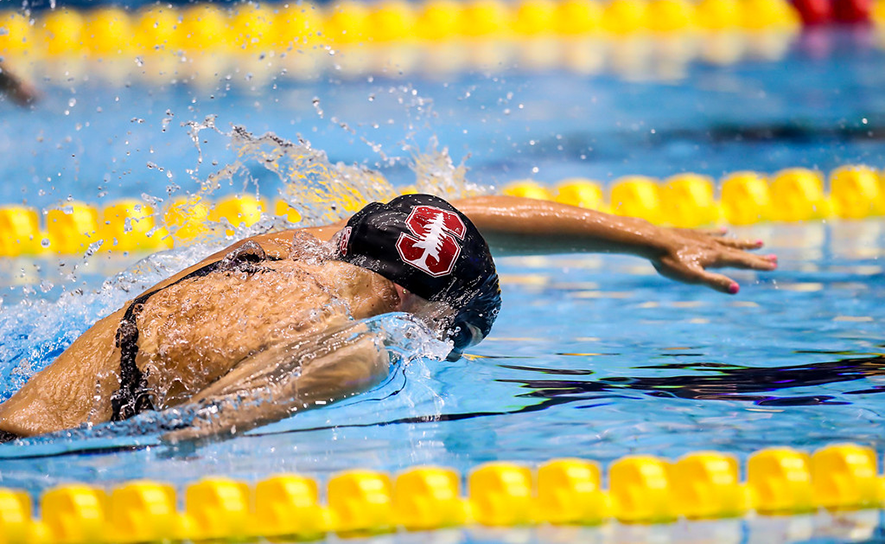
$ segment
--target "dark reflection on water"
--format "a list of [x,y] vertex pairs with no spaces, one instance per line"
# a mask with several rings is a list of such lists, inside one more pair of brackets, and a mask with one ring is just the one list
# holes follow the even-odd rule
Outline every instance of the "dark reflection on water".
[[[576,401],[603,398],[612,394],[636,391],[649,396],[701,400],[747,401],[763,406],[793,406],[851,404],[846,400],[839,400],[829,395],[799,396],[777,396],[772,393],[789,389],[852,381],[874,376],[885,375],[885,355],[872,356],[809,364],[777,367],[751,367],[710,363],[689,364],[683,363],[652,366],[641,368],[653,369],[702,371],[706,373],[656,377],[609,377],[596,380],[526,379],[503,379],[499,382],[519,384],[530,391],[519,396],[545,399],[545,403],[555,399]],[[885,392],[885,385],[843,392],[844,396]],[[561,373],[555,369],[508,365],[506,368],[552,374]],[[574,375],[574,370],[564,370],[561,374]]]

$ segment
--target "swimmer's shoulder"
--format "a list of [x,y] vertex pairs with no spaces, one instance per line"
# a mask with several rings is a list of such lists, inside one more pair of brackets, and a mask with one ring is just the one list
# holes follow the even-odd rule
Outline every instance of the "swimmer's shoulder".
[[393,282],[374,272],[339,260],[326,260],[321,265],[320,276],[327,287],[334,292],[336,297],[347,300],[353,318],[360,319],[394,311],[399,303],[399,296]]
[[290,229],[268,233],[251,237],[241,241],[212,256],[222,257],[227,253],[249,241],[258,243],[271,258],[285,258],[291,251],[296,240],[303,236],[310,236],[321,242],[329,242],[344,225],[343,221],[332,225],[294,229]]

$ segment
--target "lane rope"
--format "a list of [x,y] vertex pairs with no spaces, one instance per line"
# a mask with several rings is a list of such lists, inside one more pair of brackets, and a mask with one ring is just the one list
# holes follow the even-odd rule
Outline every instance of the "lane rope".
[[[581,178],[568,178],[550,186],[530,180],[514,181],[503,186],[502,194],[555,201],[616,214],[640,217],[657,224],[688,228],[718,225],[750,225],[771,222],[793,223],[806,221],[859,220],[885,216],[885,173],[864,165],[847,165],[835,169],[827,176],[819,171],[802,168],[787,168],[769,176],[753,171],[734,172],[718,180],[700,174],[684,173],[661,180],[644,176],[623,176],[607,186],[595,181]],[[230,227],[250,227],[268,214],[284,217],[294,227],[302,220],[298,210],[278,198],[272,205],[267,200],[248,195],[224,197],[215,201],[182,198],[174,200],[159,210],[137,199],[124,199],[102,207],[78,201],[65,203],[62,207],[43,210],[21,205],[0,205],[0,257],[78,255],[99,251],[118,252],[149,252],[170,248],[222,230],[232,236],[234,232]],[[366,203],[344,201],[341,208],[354,212]]]
[[878,471],[876,452],[872,448],[848,443],[822,447],[811,454],[788,448],[767,448],[749,455],[744,468],[746,480],[740,480],[740,462],[732,455],[710,451],[692,452],[674,461],[648,455],[630,455],[607,464],[607,485],[603,486],[602,467],[596,462],[578,458],[555,459],[536,467],[508,462],[494,462],[477,467],[466,476],[466,493],[462,493],[462,475],[452,469],[429,466],[413,467],[395,476],[371,470],[352,470],[333,475],[326,483],[325,504],[319,501],[320,484],[313,478],[292,474],[274,476],[252,485],[224,477],[208,477],[185,487],[183,512],[177,509],[176,491],[171,485],[147,480],[130,481],[106,488],[81,484],[62,485],[44,492],[39,500],[40,517],[34,516],[31,498],[22,491],[0,488],[0,544],[140,542],[293,536],[301,540],[319,539],[330,533],[348,536],[472,526],[510,527],[548,524],[594,526],[614,521],[630,524],[670,523],[679,519],[703,520],[747,517],[751,515],[776,516],[882,508],[885,479]]

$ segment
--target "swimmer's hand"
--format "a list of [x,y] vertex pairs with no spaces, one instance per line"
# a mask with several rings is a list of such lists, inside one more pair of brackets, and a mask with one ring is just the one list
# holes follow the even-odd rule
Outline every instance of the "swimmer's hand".
[[774,254],[764,255],[755,254],[747,251],[761,248],[764,243],[760,240],[749,240],[725,237],[726,229],[712,230],[700,230],[669,228],[659,228],[655,236],[654,249],[647,256],[658,272],[665,277],[678,281],[691,284],[703,284],[724,293],[735,294],[740,290],[737,282],[725,275],[711,272],[707,269],[729,267],[766,271],[774,270],[777,266],[777,258]]

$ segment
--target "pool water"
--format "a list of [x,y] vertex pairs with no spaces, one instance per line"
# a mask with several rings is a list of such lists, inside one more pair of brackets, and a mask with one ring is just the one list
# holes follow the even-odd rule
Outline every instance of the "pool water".
[[[387,382],[364,394],[266,426],[228,440],[198,444],[165,445],[156,429],[177,415],[158,415],[0,446],[0,486],[23,488],[35,494],[63,482],[115,483],[140,477],[182,484],[216,473],[252,481],[283,471],[324,477],[348,468],[396,471],[417,464],[439,464],[464,472],[491,459],[538,463],[555,457],[580,456],[605,462],[634,452],[671,457],[706,448],[745,455],[773,444],[809,449],[843,440],[882,448],[885,370],[882,252],[885,248],[885,223],[869,221],[757,226],[732,230],[735,235],[762,239],[781,259],[776,273],[733,272],[743,289],[733,297],[659,278],[647,262],[623,256],[571,255],[500,258],[504,306],[491,336],[456,363],[411,357],[397,365]],[[843,163],[885,166],[885,57],[870,30],[799,36],[780,60],[748,59],[730,66],[688,65],[682,78],[661,80],[652,73],[634,80],[610,74],[587,77],[563,71],[529,75],[517,69],[459,75],[446,82],[376,78],[342,83],[332,76],[317,82],[284,82],[259,94],[235,87],[204,90],[181,85],[108,87],[82,82],[44,88],[45,99],[31,112],[2,103],[0,140],[9,152],[1,167],[0,201],[43,207],[62,205],[69,197],[104,204],[124,196],[170,197],[202,190],[210,174],[238,160],[227,133],[234,124],[294,141],[301,135],[335,161],[376,167],[397,186],[414,181],[409,165],[418,152],[447,147],[456,164],[465,156],[471,180],[491,190],[510,180],[527,177],[549,183],[576,174],[606,183],[624,174],[668,175],[686,170],[717,176],[743,168],[769,172],[794,165],[828,170]],[[0,326],[0,399],[8,398],[34,372],[46,366],[89,325],[156,281],[214,251],[224,241],[176,249],[138,262],[142,256],[99,253],[83,258],[5,260]],[[254,161],[210,193],[256,192],[273,197],[285,184]],[[183,122],[200,122],[212,114],[220,131],[200,131],[195,143]],[[429,339],[420,348],[436,349]]]

